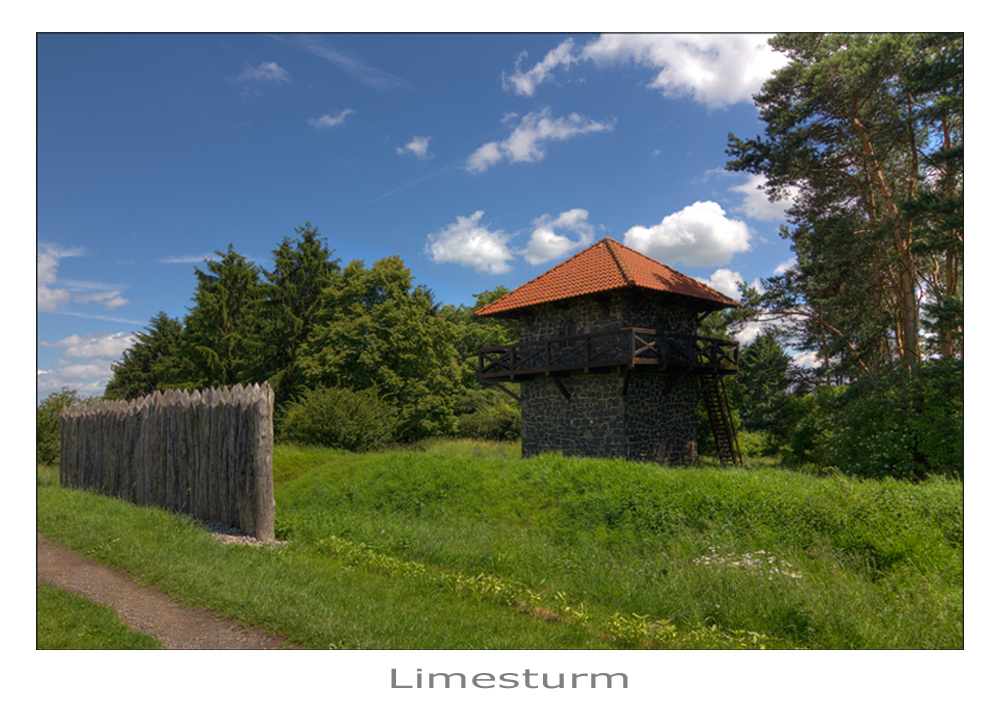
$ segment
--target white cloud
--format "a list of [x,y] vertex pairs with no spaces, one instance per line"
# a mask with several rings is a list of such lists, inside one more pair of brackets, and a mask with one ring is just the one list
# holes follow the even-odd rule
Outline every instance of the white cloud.
[[64,350],[62,356],[52,362],[52,370],[36,369],[36,387],[39,400],[65,387],[75,390],[81,397],[98,396],[103,394],[106,385],[112,375],[111,367],[136,340],[135,334],[124,332],[113,333],[105,332],[93,332],[81,335],[76,334],[53,342],[39,342],[40,346]]
[[[84,253],[80,250],[66,250],[47,246],[45,253],[37,253],[36,294],[38,311],[53,312],[63,309],[71,299],[77,303],[98,302],[103,304],[109,311],[131,303],[127,298],[121,296],[121,289],[108,289],[107,285],[61,280],[57,276],[60,261],[62,257],[78,256]],[[104,291],[86,291],[96,289]]]
[[743,184],[730,188],[732,192],[742,193],[745,197],[737,210],[751,218],[763,220],[776,221],[785,219],[785,211],[792,207],[797,190],[793,189],[787,198],[772,203],[763,188],[767,178],[760,176],[752,176]]
[[740,273],[724,268],[714,271],[707,283],[712,288],[738,301],[741,297],[738,285],[743,280]]
[[57,366],[57,372],[59,377],[71,383],[90,382],[97,382],[103,380],[105,384],[111,375],[110,368],[111,361],[78,363],[59,360],[55,362]]
[[471,172],[478,173],[485,171],[487,168],[503,159],[503,154],[499,143],[495,142],[490,142],[479,147],[469,158],[466,165],[466,169]]
[[778,275],[783,274],[794,266],[796,262],[796,257],[792,257],[784,261],[777,266],[772,274]]
[[768,45],[766,35],[709,34],[695,35],[665,34],[645,35],[639,34],[603,35],[578,49],[570,38],[545,54],[544,58],[527,71],[522,71],[521,66],[528,53],[522,52],[516,60],[513,74],[502,74],[502,83],[505,90],[521,96],[533,96],[538,85],[555,81],[556,71],[568,71],[574,64],[591,61],[597,64],[631,63],[654,70],[657,74],[646,86],[661,92],[667,98],[686,96],[713,109],[740,102],[749,102],[772,72],[785,64],[787,60]]
[[102,303],[106,309],[111,310],[132,303],[126,298],[121,296],[120,290],[112,290],[108,291],[73,296],[73,301],[79,303],[85,303],[94,301]]
[[744,101],[748,102],[774,70],[785,64],[786,58],[770,48],[765,35],[683,35],[665,34],[651,35],[630,34],[626,35],[603,35],[583,48],[580,57],[599,63],[617,63],[632,62],[657,71],[656,76],[647,86],[660,92],[666,97],[688,96],[712,109]]
[[237,81],[253,80],[254,81],[273,81],[278,82],[290,80],[289,73],[274,62],[265,62],[256,67],[245,66],[244,70],[237,79]]
[[36,392],[39,403],[49,395],[66,388],[76,391],[78,396],[83,397],[99,396],[103,395],[106,385],[110,377],[110,369],[107,375],[94,379],[76,377],[63,374],[58,371],[49,371],[40,373],[36,379]]
[[[779,333],[793,328],[797,323],[801,323],[803,318],[791,315],[776,316],[770,313],[764,312],[759,314],[760,320],[747,322],[745,328],[734,337],[744,345],[750,343],[766,330]],[[808,360],[809,354],[799,354],[797,356],[793,354],[793,359],[804,359]],[[752,286],[760,288],[759,280],[755,280]]]
[[797,367],[809,369],[814,369],[819,367],[823,364],[818,352],[801,352],[793,355],[792,362]]
[[[467,161],[466,169],[475,173],[483,172],[489,167],[505,158],[511,163],[540,161],[546,156],[545,143],[549,141],[561,141],[576,136],[594,132],[613,130],[614,120],[607,122],[592,121],[574,113],[564,117],[552,118],[551,109],[547,107],[540,111],[526,114],[503,142],[492,142],[485,144],[475,151]],[[517,114],[510,114],[505,118],[505,122],[511,122],[517,118]]]
[[210,260],[214,260],[218,257],[213,253],[206,253],[202,255],[192,255],[172,256],[156,259],[157,263],[174,264],[182,264],[206,262]]
[[55,249],[48,249],[45,253],[37,255],[37,308],[41,311],[55,311],[69,301],[71,295],[68,290],[50,287],[52,283],[56,282],[60,255]]
[[506,273],[510,268],[508,262],[513,259],[513,254],[507,245],[510,238],[502,230],[492,231],[478,223],[485,211],[480,210],[467,217],[458,216],[455,222],[428,236],[425,252],[437,263],[449,262],[473,268],[478,272],[493,274]]
[[662,219],[660,224],[652,227],[634,226],[625,233],[624,241],[626,245],[668,265],[679,262],[696,267],[708,267],[727,263],[735,253],[750,250],[751,233],[749,227],[741,221],[725,218],[726,212],[717,204],[710,201],[700,201]]
[[343,124],[349,114],[354,113],[353,109],[347,108],[335,117],[325,114],[318,119],[314,118],[308,119],[307,122],[311,125],[318,128],[329,128]]
[[[726,268],[720,268],[714,272],[708,280],[700,278],[695,278],[716,290],[738,301],[742,298],[738,284],[745,281],[740,273]],[[749,285],[759,290],[761,287],[760,279],[756,279]]]
[[70,359],[117,359],[137,340],[135,334],[127,332],[110,333],[106,332],[92,332],[81,336],[76,334],[54,342],[39,342],[42,346],[65,349],[64,357]]
[[398,155],[404,155],[407,153],[412,153],[422,160],[425,160],[434,157],[428,153],[429,143],[432,137],[421,137],[415,136],[403,147],[397,147],[396,151]]
[[759,322],[750,322],[738,333],[734,337],[743,347],[753,342],[763,330],[764,325]]
[[553,70],[557,68],[567,69],[573,64],[579,61],[578,57],[574,55],[574,44],[572,39],[567,39],[554,49],[549,51],[542,60],[525,73],[521,71],[521,64],[527,57],[527,52],[522,52],[515,62],[515,72],[508,76],[506,72],[501,75],[502,85],[505,90],[521,96],[529,97],[534,95],[535,88],[541,83],[553,81]]
[[[554,221],[548,214],[533,221],[534,228],[528,245],[524,253],[525,258],[530,264],[535,265],[563,257],[591,243],[594,237],[594,228],[587,222],[588,212],[582,209],[575,209],[561,213]],[[563,234],[557,234],[557,230],[561,233],[575,233],[578,239],[574,241]]]

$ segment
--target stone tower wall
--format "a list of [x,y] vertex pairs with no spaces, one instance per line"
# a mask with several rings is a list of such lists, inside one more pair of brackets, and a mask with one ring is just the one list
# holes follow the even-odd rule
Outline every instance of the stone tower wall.
[[621,397],[621,377],[615,374],[587,374],[562,379],[562,383],[572,397],[567,401],[550,377],[523,382],[521,392],[522,428],[522,455],[527,457],[546,452],[560,452],[568,456],[623,458],[628,457],[627,421],[625,403]]
[[[522,451],[525,458],[545,452],[560,452],[568,456],[599,457],[654,461],[670,465],[687,464],[697,459],[697,380],[691,376],[674,376],[658,374],[632,374],[626,396],[622,396],[624,373],[578,374],[560,379],[570,396],[568,401],[550,378],[540,378],[522,383]],[[664,396],[664,388],[671,386]]]
[[698,382],[696,377],[690,375],[676,376],[646,373],[632,375],[627,394],[624,399],[626,406],[626,427],[629,445],[629,459],[654,461],[670,465],[681,465],[690,464],[697,460],[697,406]]
[[[521,384],[522,450],[525,457],[556,450],[568,456],[621,458],[654,461],[672,465],[685,464],[697,459],[697,381],[695,377],[648,373],[631,375],[626,396],[622,396],[625,374],[623,370],[608,374],[576,373],[559,376],[570,397],[568,401],[551,378],[541,377]],[[521,341],[548,339],[564,335],[567,321],[571,320],[575,334],[604,331],[629,326],[692,334],[696,332],[696,313],[683,300],[635,290],[628,290],[604,296],[603,305],[591,297],[583,297],[560,303],[540,305],[533,310],[531,321],[519,324]]]

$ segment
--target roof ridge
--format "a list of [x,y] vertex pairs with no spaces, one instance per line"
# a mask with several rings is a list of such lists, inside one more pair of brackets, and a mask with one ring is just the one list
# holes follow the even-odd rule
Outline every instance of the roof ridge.
[[608,236],[601,241],[605,243],[615,263],[621,272],[628,286],[633,287],[636,285],[636,281],[620,256],[616,248],[617,242]]

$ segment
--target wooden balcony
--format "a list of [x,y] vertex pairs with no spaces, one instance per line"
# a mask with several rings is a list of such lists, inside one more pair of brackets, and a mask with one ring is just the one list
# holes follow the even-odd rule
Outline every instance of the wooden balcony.
[[631,327],[616,330],[558,337],[483,349],[479,351],[479,380],[485,382],[529,380],[539,376],[557,375],[572,371],[601,373],[622,367],[641,372],[683,372],[695,374],[716,374],[737,373],[739,342]]

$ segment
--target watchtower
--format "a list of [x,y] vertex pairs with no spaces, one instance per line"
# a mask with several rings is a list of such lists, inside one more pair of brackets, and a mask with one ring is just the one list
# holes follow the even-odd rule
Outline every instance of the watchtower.
[[[704,397],[722,463],[738,464],[741,459],[722,377],[738,372],[738,342],[698,337],[698,325],[707,314],[740,304],[705,285],[607,237],[476,312],[478,316],[516,320],[520,333],[519,343],[479,350],[479,381],[497,385],[520,401],[522,416],[522,450],[524,457],[555,450],[568,455],[649,460],[671,465],[685,464],[697,458],[697,400]],[[521,382],[520,397],[503,386],[505,382]]]

